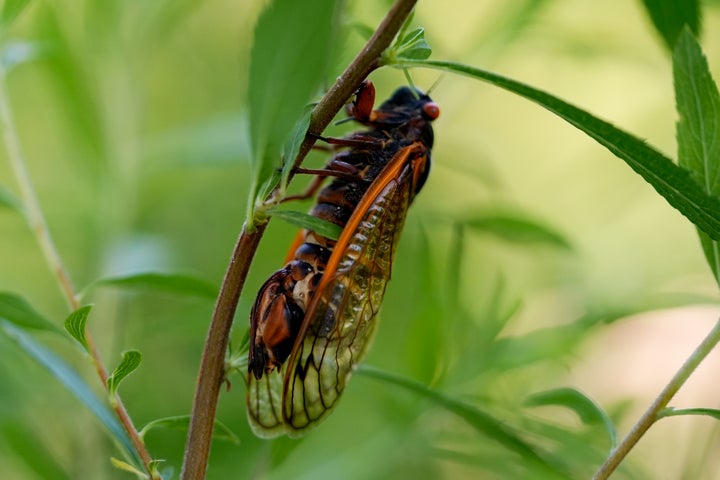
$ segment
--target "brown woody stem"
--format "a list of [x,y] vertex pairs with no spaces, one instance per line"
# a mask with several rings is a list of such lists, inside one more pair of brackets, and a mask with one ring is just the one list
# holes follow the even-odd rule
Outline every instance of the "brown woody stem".
[[[233,317],[253,256],[268,223],[264,223],[249,234],[244,227],[234,250],[220,291],[207,336],[199,370],[193,408],[186,446],[181,479],[186,480],[201,480],[205,478],[219,393],[224,377],[224,361]],[[415,5],[417,0],[397,0],[368,42],[313,110],[308,132],[321,133],[328,125],[365,78],[378,67],[381,54],[390,44]],[[302,144],[294,165],[299,166],[315,142],[314,135],[307,135]]]

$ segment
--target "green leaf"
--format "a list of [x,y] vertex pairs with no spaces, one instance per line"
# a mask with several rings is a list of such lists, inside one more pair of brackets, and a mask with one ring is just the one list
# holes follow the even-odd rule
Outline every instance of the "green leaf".
[[[720,95],[710,73],[707,61],[700,47],[690,32],[686,28],[681,35],[673,55],[673,67],[676,98],[679,120],[677,124],[678,156],[680,165],[692,171],[705,193],[712,195],[720,195]],[[718,283],[720,284],[720,244],[712,239],[700,229],[698,232],[706,258]],[[714,213],[720,218],[720,209]]]
[[706,408],[697,408],[677,409],[671,407],[661,410],[658,414],[657,419],[675,416],[692,415],[697,415],[708,416],[717,420],[720,420],[720,410],[716,409]]
[[[466,231],[465,224],[461,222],[458,222],[453,224],[448,245],[446,265],[446,287],[439,291],[446,291],[448,299],[448,318],[455,318],[456,314],[461,304],[460,294],[462,290],[462,282],[463,262],[466,257],[465,246]],[[430,256],[431,252],[429,250],[426,255]]]
[[0,31],[3,31],[10,27],[16,18],[20,15],[30,2],[30,0],[5,0],[0,11]]
[[113,457],[110,457],[110,461],[113,466],[119,470],[130,473],[134,475],[140,479],[150,479],[149,475],[145,472],[134,466],[124,461],[117,459]]
[[672,51],[683,28],[686,24],[698,36],[700,29],[700,9],[698,0],[643,0],[643,3],[655,27],[662,37],[669,50]]
[[418,60],[425,60],[431,56],[432,51],[425,39],[424,28],[417,28],[410,33],[401,41],[396,55],[399,59]]
[[408,60],[424,60],[430,57],[432,52],[431,48],[425,39],[424,29],[421,27],[415,29],[408,33],[404,33],[412,20],[412,14],[405,22],[394,43],[387,49],[383,53],[380,62],[381,65],[391,65],[398,62]]
[[[139,432],[140,437],[144,438],[147,433],[153,429],[161,428],[185,431],[189,428],[190,420],[190,415],[180,415],[161,418],[153,420],[147,423]],[[215,439],[227,441],[235,444],[239,444],[239,439],[228,426],[216,419],[214,422],[213,437]]]
[[452,62],[427,60],[425,61],[404,61],[393,66],[400,68],[424,67],[459,73],[477,79],[485,81],[526,98],[542,106],[565,120],[588,135],[627,163],[633,170],[644,178],[667,202],[714,239],[720,239],[720,197],[706,194],[689,171],[674,164],[671,160],[649,146],[643,141],[623,131],[583,110],[547,93],[511,79],[480,69]]
[[86,337],[86,326],[88,315],[93,306],[87,305],[76,310],[69,315],[65,321],[65,329],[72,337],[80,343],[86,352],[89,352],[89,348]]
[[[401,315],[398,323],[390,327],[390,331],[384,330],[391,338],[402,332],[404,344],[413,348],[407,348],[395,364],[404,370],[406,374],[423,383],[433,385],[441,381],[451,367],[450,362],[449,335],[453,330],[444,322],[438,322],[438,318],[455,318],[454,313],[456,304],[450,302],[456,298],[453,288],[443,288],[446,282],[439,264],[431,261],[437,253],[431,244],[431,239],[435,233],[430,234],[421,222],[409,221],[404,228],[406,241],[393,269],[393,280],[396,285],[404,285],[404,287],[396,290],[393,304],[387,304],[384,311],[385,319]],[[447,293],[447,298],[438,292]],[[446,270],[450,271],[452,267],[448,266]],[[449,252],[455,253],[450,247]],[[446,264],[453,260],[446,260]]]
[[510,336],[503,336],[494,340],[483,352],[483,363],[490,369],[502,371],[523,367],[547,360],[556,362],[560,356],[572,355],[592,332],[594,327],[602,324],[606,325],[634,315],[651,311],[703,304],[717,305],[717,298],[711,297],[663,292],[662,294],[642,296],[636,295],[622,303],[614,305],[606,301],[596,308],[588,308],[589,312],[572,323],[536,329],[520,335]]
[[525,404],[529,406],[547,406],[551,405],[565,407],[575,412],[584,424],[591,426],[597,424],[602,424],[608,434],[610,442],[610,449],[614,448],[617,444],[617,433],[614,424],[606,412],[591,399],[581,392],[571,388],[559,388],[537,393],[527,398]]
[[473,231],[495,235],[507,241],[523,244],[545,244],[556,247],[570,250],[572,248],[569,242],[565,237],[548,227],[542,224],[513,213],[502,213],[488,212],[473,214],[462,220],[462,224]]
[[153,478],[164,478],[160,475],[159,466],[165,462],[165,460],[163,459],[152,459],[148,464],[148,468],[150,472],[150,477]]
[[196,296],[211,299],[215,299],[219,289],[213,284],[205,280],[195,276],[186,274],[174,273],[141,272],[104,278],[93,283],[84,289],[80,296],[84,297],[92,290],[99,287],[110,286],[132,289],[150,289],[164,291],[185,296]]
[[301,117],[305,106],[321,86],[328,69],[332,48],[335,17],[335,0],[308,0],[301,2],[293,0],[274,0],[261,15],[256,25],[250,63],[248,94],[250,138],[254,171],[248,208],[253,208],[257,201],[256,194],[260,185],[264,184],[280,166],[281,150]]
[[480,433],[500,443],[510,450],[515,452],[528,459],[551,474],[563,476],[563,472],[543,458],[541,454],[531,445],[522,439],[520,435],[502,421],[474,406],[433,390],[418,382],[366,365],[360,365],[357,371],[365,376],[373,378],[404,388],[428,399],[449,411],[461,417]]
[[483,353],[488,369],[503,371],[535,364],[544,360],[556,360],[561,355],[568,355],[576,349],[592,324],[582,321],[577,321],[570,324],[537,329],[521,335],[502,337],[495,340]]
[[363,40],[366,41],[370,39],[374,33],[374,28],[364,23],[360,22],[352,22],[349,26],[360,35]]
[[123,352],[120,364],[115,369],[107,379],[108,393],[111,399],[113,399],[120,384],[125,378],[140,366],[142,359],[142,355],[140,351],[132,349]]
[[135,450],[129,437],[116,418],[106,406],[96,396],[79,374],[68,365],[59,357],[42,345],[38,343],[29,335],[9,322],[0,321],[0,329],[23,350],[46,369],[93,413],[109,431],[112,436],[122,447],[126,453],[136,464],[140,465],[141,461]]
[[8,321],[19,327],[26,329],[32,329],[43,330],[61,334],[61,329],[51,322],[33,308],[24,298],[9,292],[4,292],[0,291],[0,318]]
[[305,138],[311,119],[311,109],[307,108],[301,119],[296,124],[293,129],[290,136],[284,146],[282,156],[283,160],[283,164],[281,182],[281,194],[284,195],[289,179],[290,173],[294,165],[294,161]]
[[271,215],[299,227],[314,231],[319,234],[332,240],[338,240],[342,232],[342,228],[335,224],[320,218],[302,212],[287,210],[274,210],[270,210]]

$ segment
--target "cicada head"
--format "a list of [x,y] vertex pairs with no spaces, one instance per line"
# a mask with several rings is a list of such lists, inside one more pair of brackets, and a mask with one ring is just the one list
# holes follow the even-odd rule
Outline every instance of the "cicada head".
[[440,111],[439,106],[427,95],[421,91],[407,86],[403,86],[397,89],[390,98],[383,103],[374,113],[373,125],[387,129],[397,129],[403,131],[403,136],[409,143],[420,140],[429,150],[433,145],[434,137],[431,122],[438,118]]

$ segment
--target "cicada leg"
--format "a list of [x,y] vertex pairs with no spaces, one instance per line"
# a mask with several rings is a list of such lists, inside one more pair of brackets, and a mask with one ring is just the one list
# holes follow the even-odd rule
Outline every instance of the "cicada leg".
[[304,316],[304,306],[298,304],[293,295],[293,291],[298,282],[305,280],[314,272],[314,268],[305,261],[291,261],[287,266],[276,272],[263,284],[251,310],[251,332],[248,368],[249,372],[254,374],[255,378],[260,379],[264,373],[269,373],[275,369],[280,367],[289,355],[293,345]]
[[354,135],[353,138],[345,138],[327,137],[311,132],[307,132],[307,135],[314,138],[325,142],[332,145],[336,145],[342,147],[362,148],[379,149],[384,145],[376,138],[369,136],[364,136],[360,134]]
[[248,371],[259,380],[262,376],[280,368],[290,354],[305,315],[305,311],[319,281],[330,254],[329,250],[323,246],[312,244],[302,244],[296,250],[287,265],[273,274],[262,286],[252,307],[250,315],[251,323]]
[[362,178],[359,170],[353,165],[335,157],[322,169],[313,169],[297,168],[292,171],[297,174],[310,174],[315,176],[305,191],[299,194],[285,197],[282,202],[297,200],[304,200],[315,197],[324,181],[327,177],[343,178],[349,181],[356,181]]

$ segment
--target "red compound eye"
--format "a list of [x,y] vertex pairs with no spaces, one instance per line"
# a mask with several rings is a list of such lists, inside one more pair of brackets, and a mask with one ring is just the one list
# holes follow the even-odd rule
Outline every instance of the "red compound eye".
[[434,102],[429,102],[423,105],[423,112],[429,119],[434,120],[438,118],[440,114],[440,109],[438,105]]

